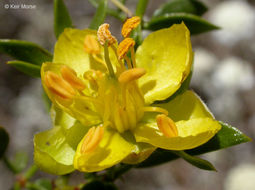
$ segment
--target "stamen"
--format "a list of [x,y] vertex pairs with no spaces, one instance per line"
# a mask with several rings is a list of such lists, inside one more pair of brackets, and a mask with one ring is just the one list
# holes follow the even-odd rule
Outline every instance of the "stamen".
[[61,69],[61,74],[64,79],[73,87],[78,90],[84,90],[85,88],[85,86],[82,80],[78,78],[76,72],[74,70],[67,66],[62,66]]
[[132,69],[132,66],[131,61],[128,56],[124,56],[124,58],[127,64],[128,68],[128,69]]
[[44,78],[45,84],[48,88],[51,91],[60,97],[64,99],[70,99],[74,97],[76,93],[74,89],[73,89],[71,85],[62,78],[56,74],[50,71],[47,71],[45,74]]
[[118,55],[118,59],[122,59],[128,52],[130,48],[134,47],[135,43],[135,41],[131,38],[125,38],[119,45],[117,51]]
[[123,25],[121,33],[122,33],[123,37],[125,37],[125,38],[129,36],[133,29],[134,29],[139,25],[141,21],[140,17],[136,16],[133,17],[128,19],[127,19]]
[[120,65],[121,71],[125,70],[125,69],[124,65],[122,61],[118,59],[118,55],[117,51],[118,51],[116,47],[115,46],[111,46],[111,47],[114,52],[116,57],[117,57],[119,65]]
[[104,128],[101,126],[100,126],[96,128],[94,127],[90,128],[86,135],[83,143],[81,148],[81,152],[82,154],[89,153],[96,149],[96,148],[100,142],[103,136],[104,132]]
[[118,41],[116,39],[115,37],[111,35],[111,33],[109,29],[109,24],[105,24],[107,23],[100,25],[98,30],[97,33],[98,39],[101,45],[105,45],[106,43],[107,42],[108,42],[108,46],[110,46]]
[[105,60],[109,73],[113,78],[114,75],[114,71],[110,60],[109,53],[108,45],[108,41],[106,41],[106,43],[104,45],[104,52]]
[[143,111],[146,112],[158,112],[163,114],[168,115],[168,111],[165,109],[158,107],[143,107]]
[[105,66],[106,65],[104,61],[99,57],[97,56],[99,55],[93,54],[92,53],[92,57],[98,62]]
[[122,73],[121,74],[118,79],[119,82],[121,83],[125,83],[133,81],[138,79],[143,76],[146,72],[143,68],[135,68],[127,70]]
[[158,127],[163,134],[164,135],[167,137],[174,137],[178,136],[178,131],[174,121],[165,115],[163,114],[159,114],[161,115],[157,115],[156,119]]
[[136,64],[135,53],[134,47],[131,47],[131,61],[132,59],[133,68],[136,68]]
[[100,52],[100,48],[98,42],[96,38],[96,36],[92,35],[86,35],[84,42],[84,48],[87,53],[92,54],[99,54]]

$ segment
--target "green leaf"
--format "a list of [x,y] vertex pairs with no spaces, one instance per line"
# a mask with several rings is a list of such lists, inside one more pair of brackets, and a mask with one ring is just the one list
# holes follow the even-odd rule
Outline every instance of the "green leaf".
[[86,184],[81,190],[117,190],[117,187],[112,183],[108,182],[104,182],[97,180],[93,181],[92,181]]
[[184,13],[168,13],[170,14],[165,14],[165,15],[154,18],[152,18],[149,22],[144,24],[144,28],[150,30],[154,30],[152,31],[158,30],[163,28],[167,28],[174,24],[178,24],[179,23],[184,22],[185,24],[189,29],[192,35],[193,34],[197,34],[210,31],[213,30],[219,29],[219,27],[212,24],[198,16],[192,14]]
[[14,58],[18,60],[24,61],[33,64],[38,65],[40,66],[43,62],[52,61],[52,55],[46,50],[35,44],[31,42],[17,40],[1,39],[0,40],[0,52],[5,53]]
[[89,28],[92,29],[96,29],[94,30],[98,29],[99,26],[104,22],[106,14],[107,6],[107,0],[101,0],[98,5],[97,11],[96,12],[90,24]]
[[169,13],[188,13],[200,16],[205,13],[208,9],[202,2],[195,0],[173,0],[171,1],[166,3],[160,6],[160,8],[156,9],[153,15],[153,17],[157,17],[162,16]]
[[27,75],[34,77],[39,77],[40,79],[40,66],[36,65],[26,62],[22,61],[15,60],[13,61],[9,61],[6,63],[14,67],[20,71],[26,74]]
[[[218,122],[220,123],[222,127],[220,131],[209,141],[203,145],[193,149],[185,151],[189,154],[194,155],[198,155],[222,149],[236,145],[247,142],[251,141],[251,139],[234,127],[222,122]],[[161,149],[157,149],[148,159],[141,163],[136,166],[136,167],[140,168],[153,166],[167,162],[174,160],[178,158],[178,156],[171,151]]]
[[54,0],[54,30],[56,38],[58,38],[60,34],[64,31],[65,28],[72,27],[72,21],[63,0]]
[[2,158],[7,148],[9,141],[9,136],[5,129],[4,128],[0,126],[0,159]]
[[215,167],[208,161],[197,157],[192,156],[188,154],[183,151],[173,151],[173,153],[187,161],[189,163],[201,169],[208,170],[216,171]]
[[149,0],[139,0],[137,4],[136,11],[136,15],[142,18],[146,10],[148,3]]
[[14,159],[9,159],[5,158],[5,162],[7,166],[14,174],[18,174],[19,173],[26,168],[28,161],[28,157],[27,153],[23,152],[19,152],[15,155]]

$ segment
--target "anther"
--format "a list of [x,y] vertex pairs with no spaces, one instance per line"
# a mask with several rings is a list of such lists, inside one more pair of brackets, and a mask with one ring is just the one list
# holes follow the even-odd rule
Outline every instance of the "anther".
[[135,68],[127,70],[122,73],[121,74],[118,79],[119,82],[121,83],[125,83],[133,81],[138,79],[143,76],[146,72],[145,69],[141,68]]
[[97,127],[94,127],[90,128],[88,132],[87,133],[84,138],[84,142],[82,144],[81,148],[81,152],[82,154],[87,153],[89,153],[96,149],[96,148],[100,142],[103,136],[104,132],[104,128],[101,126]]
[[133,29],[134,29],[139,25],[141,20],[140,17],[136,16],[133,17],[128,19],[127,19],[123,25],[121,33],[122,33],[123,37],[125,37],[125,38],[129,36]]
[[85,39],[84,40],[84,48],[87,53],[92,54],[99,54],[100,52],[100,48],[98,42],[96,38],[96,36],[92,35],[86,35]]
[[62,66],[61,69],[61,74],[64,79],[73,87],[78,90],[84,90],[85,88],[85,86],[82,80],[78,78],[76,72],[74,70],[67,66]]
[[125,38],[119,45],[117,51],[118,55],[118,59],[122,59],[128,52],[131,47],[134,47],[135,43],[135,41],[133,39],[129,38]]
[[73,97],[76,93],[74,89],[73,89],[71,85],[62,78],[56,74],[50,71],[48,71],[45,73],[44,80],[45,84],[48,88],[51,91],[55,94],[65,99],[69,99],[73,98]]
[[176,126],[173,120],[166,116],[167,115],[161,114],[159,115],[157,115],[156,119],[158,127],[163,134],[164,136],[169,137],[174,137],[178,136],[178,131]]
[[98,39],[101,45],[105,45],[108,40],[108,46],[110,46],[118,41],[116,39],[114,36],[113,37],[109,29],[109,24],[105,24],[107,23],[100,25],[97,32]]

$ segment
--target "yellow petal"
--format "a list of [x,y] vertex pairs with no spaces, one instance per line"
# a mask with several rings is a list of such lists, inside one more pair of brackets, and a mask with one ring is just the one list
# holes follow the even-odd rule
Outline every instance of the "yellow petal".
[[183,22],[182,24],[176,24],[171,27],[167,29],[163,29],[155,32],[151,34],[145,39],[143,43],[138,49],[136,55],[137,67],[143,67],[148,73],[142,77],[138,82],[140,87],[145,95],[145,100],[147,104],[150,104],[157,100],[163,100],[169,97],[178,89],[189,73],[193,58],[189,31]]
[[156,149],[157,148],[147,143],[144,143],[136,142],[135,145],[136,148],[121,162],[128,164],[137,164],[142,162],[148,158]]
[[186,90],[183,94],[179,95],[175,98],[167,103],[163,104],[155,104],[155,105],[165,109],[168,111],[168,115],[176,122],[176,121],[185,120],[196,118],[202,118],[206,117],[210,118],[214,118],[214,117],[210,111],[196,93],[190,90]]
[[94,35],[96,38],[96,32],[97,31],[85,29],[87,30],[81,30],[68,28],[64,30],[64,31],[60,36],[55,46],[53,62],[56,63],[60,63],[66,65],[70,67],[76,71],[78,75],[81,75],[90,68],[89,58],[89,54],[84,50],[84,40],[86,35]]
[[199,118],[195,119],[184,121],[175,122],[178,130],[178,137],[168,137],[164,136],[158,128],[157,124],[155,123],[140,124],[134,131],[134,134],[137,142],[144,142],[149,143],[154,146],[170,150],[182,150],[191,149],[201,145],[205,143],[209,140],[220,130],[221,126],[218,122],[210,118]]
[[135,148],[133,144],[128,142],[122,137],[114,130],[107,128],[105,128],[104,132],[103,137],[98,145],[92,152],[86,153],[82,153],[81,149],[83,144],[84,138],[79,144],[75,155],[74,162],[74,167],[78,170],[82,171],[83,172],[94,172],[103,170],[121,162],[124,158],[130,154],[134,148]]

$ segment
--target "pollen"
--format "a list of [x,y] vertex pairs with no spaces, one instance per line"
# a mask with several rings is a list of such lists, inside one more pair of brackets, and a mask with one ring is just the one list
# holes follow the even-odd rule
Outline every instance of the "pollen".
[[119,45],[117,51],[119,61],[121,59],[125,56],[126,56],[126,55],[131,47],[134,47],[135,43],[135,41],[131,38],[125,38]]
[[84,141],[81,147],[81,152],[82,154],[87,153],[89,153],[96,149],[96,148],[100,142],[103,136],[104,132],[104,128],[101,126],[97,126],[99,127],[94,127],[90,128],[86,135],[84,139]]
[[169,137],[174,137],[178,136],[178,131],[176,126],[173,120],[166,116],[167,115],[161,114],[159,115],[157,115],[156,119],[158,127],[163,134],[164,136]]
[[133,29],[134,29],[139,25],[141,21],[140,17],[136,16],[132,17],[128,19],[127,19],[123,25],[121,33],[122,33],[123,37],[125,37],[125,38],[129,36]]
[[127,70],[120,74],[119,78],[118,79],[119,82],[122,83],[127,83],[138,79],[143,76],[146,72],[145,69],[141,68],[135,68]]
[[96,38],[96,36],[92,35],[86,35],[85,39],[84,40],[84,48],[87,53],[92,54],[99,54],[100,52],[100,48],[98,42]]
[[113,36],[112,35],[109,29],[110,25],[105,23],[105,24],[100,25],[98,30],[97,33],[98,39],[101,45],[103,45],[107,42],[108,42],[108,46],[109,46],[115,43],[116,42],[117,42],[116,38]]
[[76,72],[74,70],[67,66],[62,66],[61,69],[61,74],[64,79],[73,87],[78,90],[84,90],[85,88],[85,86],[82,80],[78,78]]
[[76,93],[72,86],[66,81],[62,78],[56,74],[50,71],[47,71],[44,78],[45,84],[48,88],[51,91],[55,94],[65,99],[69,99],[73,98],[73,97]]

